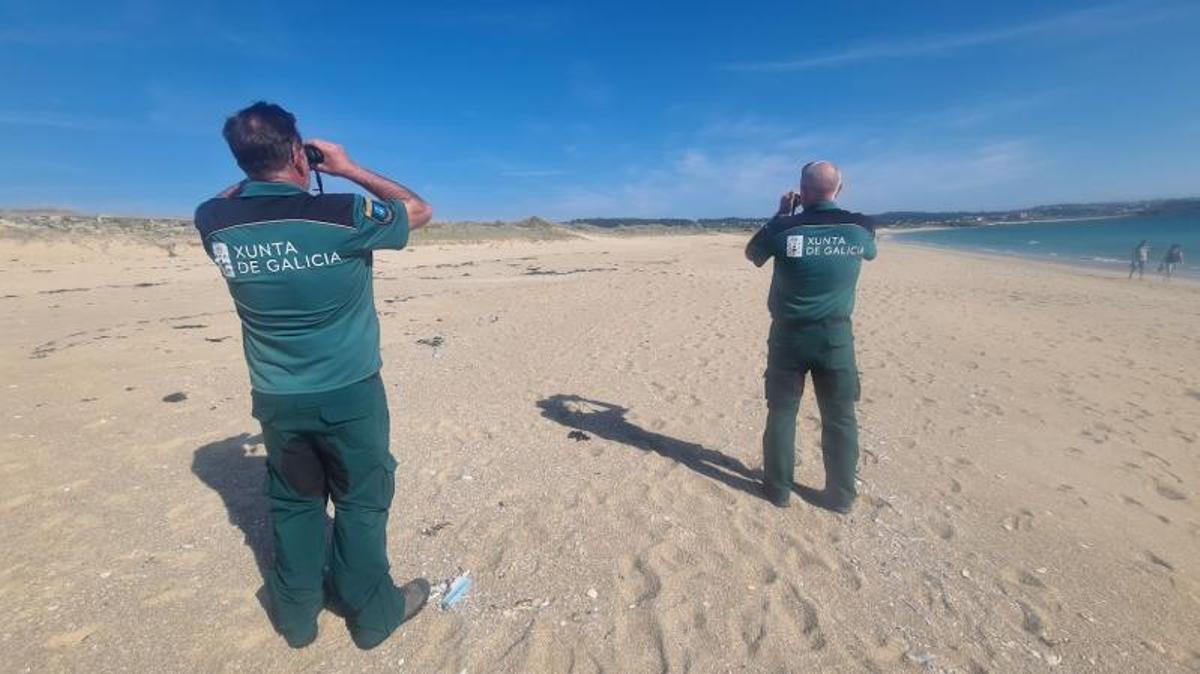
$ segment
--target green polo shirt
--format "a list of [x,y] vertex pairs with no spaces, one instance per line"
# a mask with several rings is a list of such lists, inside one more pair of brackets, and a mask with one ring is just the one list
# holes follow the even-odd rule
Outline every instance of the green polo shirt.
[[834,202],[826,202],[808,208],[796,215],[775,217],[756,233],[747,246],[746,256],[759,267],[774,257],[775,263],[768,305],[774,320],[789,323],[811,323],[829,320],[849,319],[854,310],[856,287],[863,259],[870,260],[876,257],[873,222],[866,216],[842,210]]
[[408,238],[407,209],[399,200],[379,200],[351,194],[312,195],[294,184],[248,181],[232,197],[211,199],[198,206],[194,220],[207,252],[225,278],[243,327],[243,347],[253,390],[273,394],[313,393],[332,390],[358,382],[378,372],[382,364],[379,350],[380,330],[373,299],[372,250],[404,248]]

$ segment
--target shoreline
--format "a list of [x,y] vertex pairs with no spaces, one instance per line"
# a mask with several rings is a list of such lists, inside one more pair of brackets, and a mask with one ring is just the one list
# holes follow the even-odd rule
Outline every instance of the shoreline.
[[963,225],[925,225],[914,227],[881,227],[876,230],[881,233],[887,232],[893,235],[933,231],[968,229],[973,229],[1011,225],[1068,223],[1077,222],[1087,222],[1128,218],[1136,216],[1129,214],[1117,215],[1082,217],[1054,218],[1016,221],[997,221]]
[[[974,255],[994,260],[1015,260],[1073,271],[1089,270],[1096,272],[1107,272],[1104,276],[1125,277],[1128,273],[1128,263],[1107,263],[1096,260],[1063,258],[1059,257],[1026,255],[990,250],[934,244],[923,242],[907,242],[890,237],[887,239],[902,245],[933,251],[954,254]],[[1186,269],[1172,276],[1171,282],[1180,281],[1195,285],[1200,285],[1200,269],[1194,270]],[[1145,277],[1158,281],[1165,281],[1157,271],[1148,271]]]

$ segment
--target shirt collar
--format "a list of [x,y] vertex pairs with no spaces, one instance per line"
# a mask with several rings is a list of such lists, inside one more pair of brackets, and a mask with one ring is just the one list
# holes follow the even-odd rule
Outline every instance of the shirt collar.
[[838,208],[838,207],[835,201],[829,200],[831,201],[823,201],[815,204],[804,209],[806,211],[815,211],[834,210]]
[[278,182],[249,180],[244,183],[236,196],[243,197],[276,196],[286,196],[298,194],[307,194],[307,191],[292,183],[288,182]]

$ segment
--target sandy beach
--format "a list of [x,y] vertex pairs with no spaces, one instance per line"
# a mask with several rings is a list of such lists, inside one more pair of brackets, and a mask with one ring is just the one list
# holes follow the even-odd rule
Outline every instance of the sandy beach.
[[[0,401],[4,412],[0,454],[0,657],[4,671],[779,672],[783,671],[1200,672],[1200,284],[1126,281],[1124,275],[921,249],[883,240],[878,261],[865,265],[855,324],[863,377],[861,499],[850,517],[838,517],[799,502],[779,511],[757,496],[769,271],[752,268],[740,255],[745,236],[719,235],[420,245],[375,257],[376,289],[398,474],[388,541],[396,579],[422,575],[437,583],[469,570],[475,586],[467,600],[447,612],[432,607],[373,652],[355,649],[338,617],[324,613],[317,643],[295,652],[272,632],[262,605],[262,567],[269,562],[263,447],[250,408],[238,323],[220,275],[195,243],[168,249],[125,240],[0,240]],[[822,485],[815,406],[807,398],[801,411],[799,483]]]

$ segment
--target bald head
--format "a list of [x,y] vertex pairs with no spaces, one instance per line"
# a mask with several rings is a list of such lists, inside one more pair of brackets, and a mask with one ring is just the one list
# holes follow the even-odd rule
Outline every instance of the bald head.
[[822,160],[810,162],[803,167],[801,177],[801,200],[804,205],[811,205],[822,202],[834,200],[842,188],[842,179],[840,171],[832,162]]

